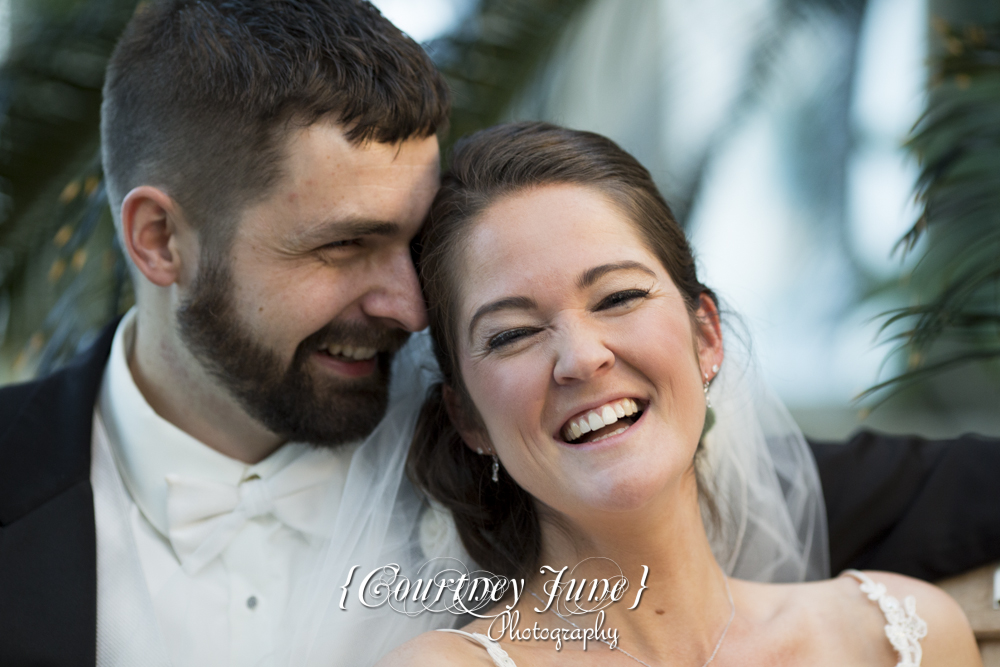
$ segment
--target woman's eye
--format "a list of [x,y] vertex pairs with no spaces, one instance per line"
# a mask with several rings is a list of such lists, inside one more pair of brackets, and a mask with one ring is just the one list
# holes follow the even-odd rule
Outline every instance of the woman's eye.
[[602,310],[615,307],[637,299],[643,298],[649,295],[649,290],[634,289],[616,292],[604,298],[598,305],[596,310]]
[[493,336],[487,341],[487,346],[489,350],[495,350],[503,347],[518,340],[528,336],[536,331],[533,329],[520,328],[516,329],[507,330]]

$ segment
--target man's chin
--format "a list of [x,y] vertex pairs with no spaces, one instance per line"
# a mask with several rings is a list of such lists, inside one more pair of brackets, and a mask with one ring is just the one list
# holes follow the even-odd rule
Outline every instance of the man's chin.
[[318,446],[334,447],[362,440],[374,430],[384,415],[388,406],[389,359],[379,355],[372,362],[368,373],[351,375],[331,368],[330,360],[320,360],[302,365],[286,379],[281,388],[272,387],[267,397],[261,394],[256,402],[257,412],[263,422],[292,441],[304,442]]
[[[284,416],[287,421],[290,411],[293,416],[286,423],[289,428],[287,435],[289,440],[311,444],[315,446],[334,448],[362,440],[372,433],[385,414],[387,406],[387,397],[385,392],[368,388],[351,391],[340,387],[335,390],[319,391],[308,406],[289,406]],[[331,406],[338,406],[335,411]]]

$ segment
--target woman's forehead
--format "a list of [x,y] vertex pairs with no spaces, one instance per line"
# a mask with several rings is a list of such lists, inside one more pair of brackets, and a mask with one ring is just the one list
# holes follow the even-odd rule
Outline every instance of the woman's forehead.
[[472,227],[464,245],[464,260],[461,268],[462,288],[467,304],[513,289],[560,287],[578,283],[582,274],[591,268],[610,263],[640,262],[657,271],[660,264],[645,246],[634,224],[599,190],[582,186],[561,184],[541,187],[504,197],[487,208]]

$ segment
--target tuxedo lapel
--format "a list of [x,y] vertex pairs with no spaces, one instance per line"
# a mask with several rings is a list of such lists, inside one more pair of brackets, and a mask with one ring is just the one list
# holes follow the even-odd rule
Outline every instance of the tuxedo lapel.
[[36,382],[0,388],[0,665],[94,665],[96,653],[96,546],[93,497],[90,481],[91,437],[94,408],[117,322],[111,324],[90,349],[61,370]]

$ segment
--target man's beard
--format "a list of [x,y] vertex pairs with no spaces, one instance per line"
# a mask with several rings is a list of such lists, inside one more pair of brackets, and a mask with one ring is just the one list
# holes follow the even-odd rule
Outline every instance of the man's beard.
[[[386,412],[391,361],[394,354],[407,340],[409,332],[358,324],[332,322],[299,343],[290,364],[286,367],[277,353],[257,339],[236,314],[229,266],[226,261],[208,261],[205,257],[188,299],[183,302],[177,313],[181,339],[194,356],[237,400],[246,412],[276,434],[290,440],[331,447],[358,440],[372,432]],[[375,371],[363,378],[340,378],[329,375],[321,376],[309,364],[312,355],[334,343],[379,349]]]

